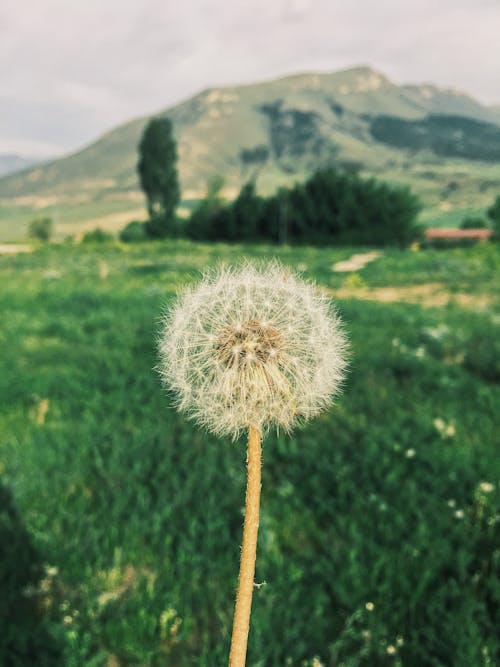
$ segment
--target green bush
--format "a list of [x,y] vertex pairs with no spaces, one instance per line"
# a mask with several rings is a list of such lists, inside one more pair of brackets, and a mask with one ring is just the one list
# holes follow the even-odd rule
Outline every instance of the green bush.
[[145,226],[145,223],[141,221],[133,221],[129,223],[120,231],[119,238],[123,242],[130,243],[139,242],[144,240],[149,237],[147,237]]
[[82,243],[105,243],[111,241],[113,238],[112,234],[105,231],[100,228],[96,228],[89,231],[84,234],[82,239]]
[[321,245],[327,243],[392,245],[404,246],[421,237],[421,230],[416,221],[420,206],[418,199],[408,188],[391,186],[375,179],[363,179],[356,173],[327,169],[316,172],[309,180],[288,190],[282,189],[272,196],[267,198],[259,197],[252,182],[243,186],[237,198],[231,204],[211,209],[205,207],[194,213],[186,229],[188,235],[193,238],[206,240],[291,242]]
[[460,229],[483,229],[489,227],[488,222],[483,218],[476,216],[468,216],[463,219],[460,225]]
[[29,223],[29,227],[28,229],[30,237],[41,241],[49,241],[51,237],[53,229],[53,220],[49,217],[40,217],[34,219]]

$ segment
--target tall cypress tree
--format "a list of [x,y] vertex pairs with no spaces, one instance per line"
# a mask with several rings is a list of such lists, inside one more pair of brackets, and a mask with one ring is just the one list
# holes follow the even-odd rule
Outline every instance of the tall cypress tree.
[[149,220],[146,225],[146,231],[149,236],[159,238],[167,236],[175,218],[175,212],[180,196],[180,192],[177,169],[177,148],[172,132],[172,123],[167,117],[150,119],[143,132],[139,147],[139,161],[137,167],[142,188],[146,196],[149,216]]
[[493,226],[494,232],[497,240],[500,240],[500,194],[496,199],[492,206],[487,210],[487,215],[491,221]]

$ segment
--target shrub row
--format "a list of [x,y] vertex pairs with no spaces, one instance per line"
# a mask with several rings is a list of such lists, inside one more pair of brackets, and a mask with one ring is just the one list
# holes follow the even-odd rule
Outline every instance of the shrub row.
[[193,213],[184,230],[186,235],[192,239],[213,241],[220,240],[233,242],[248,241],[265,241],[279,243],[291,242],[317,244],[336,242],[352,244],[406,245],[419,237],[421,232],[416,220],[421,207],[418,199],[408,188],[392,186],[372,178],[362,178],[357,174],[331,169],[318,171],[304,183],[296,184],[292,189],[280,189],[275,195],[265,198],[258,195],[254,183],[247,183],[233,202],[226,205],[212,196],[203,200]]

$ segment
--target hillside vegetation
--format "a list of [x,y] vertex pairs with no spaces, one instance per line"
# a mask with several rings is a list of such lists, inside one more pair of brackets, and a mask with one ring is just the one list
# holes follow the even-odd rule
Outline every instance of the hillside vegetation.
[[245,473],[245,443],[216,440],[190,425],[172,409],[155,372],[155,342],[160,314],[180,285],[194,281],[200,270],[217,263],[276,254],[335,297],[352,343],[350,370],[343,395],[333,409],[290,437],[281,434],[265,439],[260,537],[248,664],[261,667],[467,667],[492,666],[500,663],[500,559],[500,467],[498,458],[500,355],[499,251],[496,243],[448,251],[374,251],[352,272],[351,248],[283,248],[213,245],[174,241],[128,246],[112,243],[48,246],[30,254],[0,258],[0,339],[4,353],[0,359],[0,548],[2,552],[0,574],[0,663],[14,667],[38,664],[69,667],[211,667],[227,661],[241,531]]
[[[500,116],[497,108],[483,106],[465,94],[429,86],[397,86],[379,72],[365,66],[328,74],[308,73],[252,85],[209,89],[172,108],[158,112],[172,119],[179,150],[179,171],[185,207],[203,195],[207,182],[217,175],[224,177],[226,197],[233,197],[245,181],[255,178],[260,194],[271,194],[280,186],[304,180],[316,168],[331,166],[353,169],[410,187],[422,198],[425,207],[423,221],[444,225],[448,215],[476,214],[486,207],[500,189],[500,164],[496,152],[485,145],[483,134],[487,125],[498,128]],[[148,118],[140,118],[116,128],[91,145],[67,157],[0,179],[0,240],[13,240],[23,235],[25,223],[35,210],[59,219],[58,229],[61,236],[90,225],[116,229],[118,215],[122,224],[134,217],[145,217],[145,211],[136,173],[137,145]],[[457,150],[460,143],[453,139],[454,151],[440,151],[436,137],[449,134],[448,119],[444,128],[436,127],[436,119],[457,117],[457,122],[476,122],[480,149]],[[414,143],[421,123],[431,125],[433,140]],[[399,126],[387,125],[387,117],[395,118]]]
[[463,117],[440,115],[435,114],[428,116],[421,120],[405,120],[390,116],[376,116],[371,123],[370,130],[373,137],[377,140],[395,147],[417,151],[429,150],[437,156],[494,162],[500,162],[500,126]]

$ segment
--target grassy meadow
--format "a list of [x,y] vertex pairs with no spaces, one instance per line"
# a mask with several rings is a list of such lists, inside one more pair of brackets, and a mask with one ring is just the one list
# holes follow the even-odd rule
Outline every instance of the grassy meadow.
[[387,251],[357,272],[335,272],[331,266],[363,250],[348,248],[287,248],[193,244],[182,240],[125,246],[120,243],[47,245],[29,253],[0,259],[0,664],[8,666],[123,667],[218,667],[227,661],[238,567],[245,485],[245,442],[217,440],[188,423],[172,409],[155,373],[155,342],[161,313],[180,286],[196,279],[203,267],[240,258],[275,256],[317,282],[335,298],[351,339],[351,365],[343,394],[333,409],[291,435],[269,436],[264,443],[262,503],[256,578],[248,659],[248,667],[491,667],[500,664],[500,467],[498,452],[500,425],[500,251],[498,243],[451,250]]

